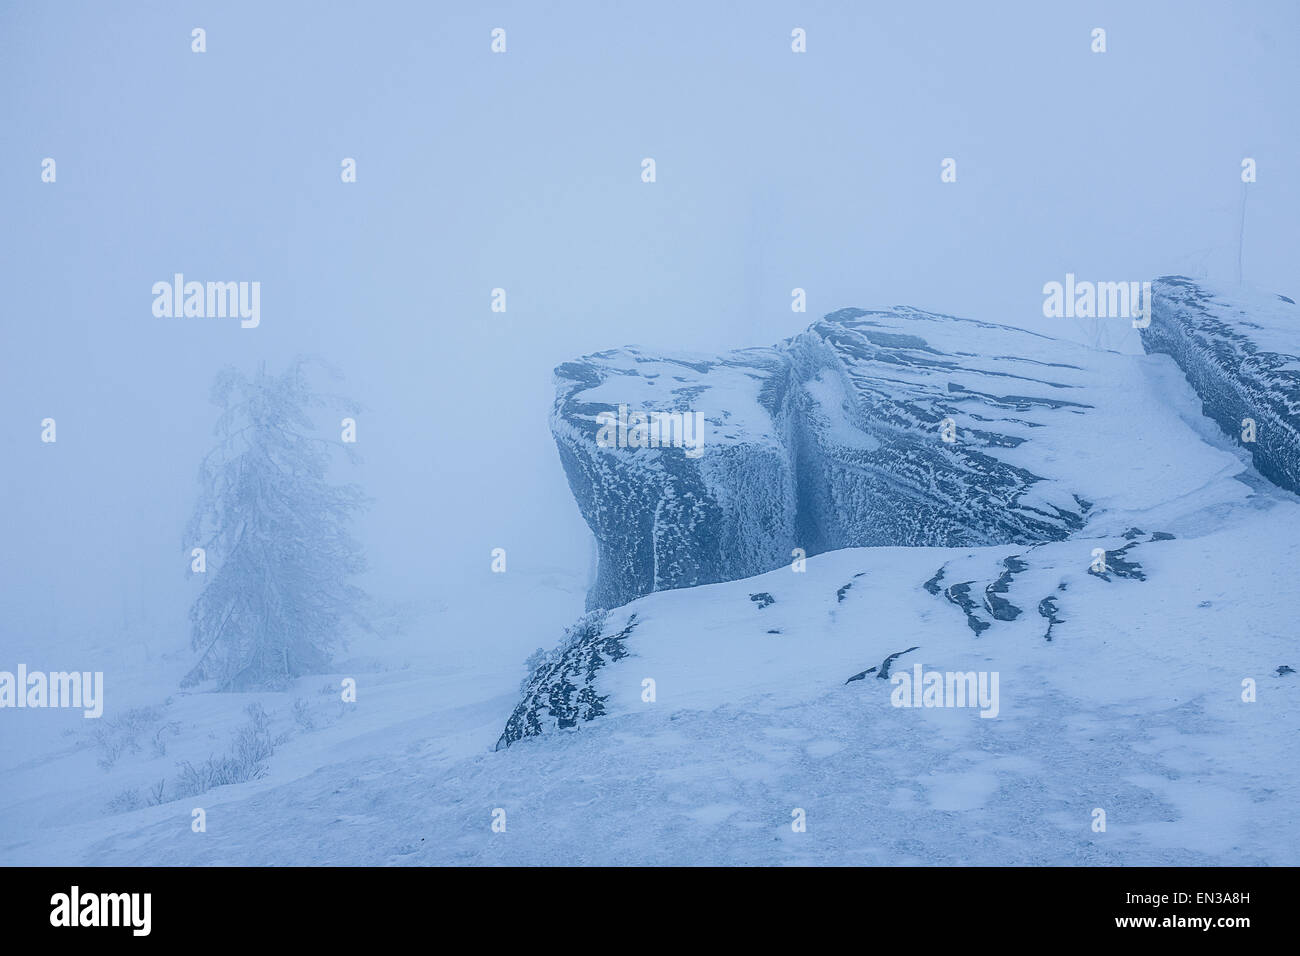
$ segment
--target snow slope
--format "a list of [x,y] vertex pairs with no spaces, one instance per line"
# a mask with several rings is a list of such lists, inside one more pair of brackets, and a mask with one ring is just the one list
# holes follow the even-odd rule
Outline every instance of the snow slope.
[[[606,699],[605,716],[490,751],[501,723],[487,724],[488,705],[447,706],[476,696],[452,675],[423,678],[400,695],[374,690],[348,719],[370,727],[312,772],[212,792],[206,834],[189,832],[189,803],[149,808],[77,826],[35,830],[4,850],[9,862],[426,864],[443,863],[1291,864],[1300,863],[1294,808],[1300,795],[1300,681],[1276,669],[1296,664],[1293,632],[1298,546],[1275,531],[1300,519],[1296,502],[1266,489],[1233,503],[1190,509],[1142,532],[1025,547],[853,549],[811,558],[803,574],[784,568],[749,580],[649,595],[611,614],[607,631],[619,631],[635,616],[624,657],[599,668],[593,688]],[[999,713],[984,719],[975,708],[894,708],[891,683],[875,676],[886,659],[893,669],[998,672]],[[1016,554],[1026,565],[997,596],[1022,609],[1014,620],[996,620],[986,596]],[[1089,573],[1093,546],[1115,552],[1132,544],[1124,556],[1143,576]],[[977,636],[946,588],[966,581],[985,629]],[[1046,595],[1058,599],[1050,641],[1037,603]],[[1257,701],[1241,701],[1243,678],[1257,681]],[[796,808],[806,813],[807,832],[791,830]],[[1092,831],[1095,809],[1106,811],[1106,832]],[[655,680],[655,702],[642,701],[644,679]],[[505,811],[506,832],[490,829],[497,808]],[[924,586],[943,568],[938,594]]]

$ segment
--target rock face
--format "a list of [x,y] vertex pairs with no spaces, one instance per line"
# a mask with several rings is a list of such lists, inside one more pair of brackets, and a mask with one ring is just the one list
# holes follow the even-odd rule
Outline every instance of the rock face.
[[[758,349],[732,353],[720,358],[652,357],[630,348],[596,354],[558,367],[552,428],[569,484],[598,545],[598,577],[588,597],[588,607],[614,607],[651,591],[751,576],[785,561],[795,535],[795,479],[787,417],[788,362],[779,349]],[[622,403],[632,412],[647,410],[704,415],[704,445],[696,458],[687,447],[649,448],[600,447],[598,414],[617,411]]]
[[[1204,414],[1214,420],[1228,435],[1248,449],[1259,472],[1279,486],[1300,493],[1300,308],[1289,298],[1257,292],[1243,287],[1211,284],[1176,276],[1157,279],[1152,288],[1154,304],[1151,325],[1141,332],[1146,351],[1167,353],[1178,363],[1202,401]],[[1254,442],[1248,441],[1247,418],[1255,423]]]
[[606,665],[627,656],[626,641],[636,628],[636,615],[632,614],[620,631],[608,630],[605,611],[595,611],[586,615],[566,633],[566,638],[556,650],[547,653],[541,649],[530,664],[531,669],[521,688],[521,700],[510,717],[495,748],[499,750],[526,737],[537,736],[548,730],[567,729],[605,714],[606,695],[599,694],[596,688],[597,672]]
[[[859,546],[974,546],[1059,540],[1082,528],[1095,503],[1121,509],[1147,506],[1164,499],[1137,480],[1114,478],[1134,469],[1124,450],[1132,447],[1134,393],[1144,388],[1135,359],[1007,326],[900,307],[884,311],[840,310],[779,345],[708,357],[650,354],[633,347],[602,352],[559,366],[552,428],[571,488],[597,542],[599,565],[587,607],[616,607],[650,592],[745,578],[788,564],[797,556]],[[701,447],[631,447],[602,429],[601,414],[617,415],[622,405],[629,420],[634,413],[699,413],[705,426]],[[1192,435],[1167,409],[1168,420],[1141,425],[1150,434]],[[1199,461],[1183,472],[1193,490],[1224,464]]]

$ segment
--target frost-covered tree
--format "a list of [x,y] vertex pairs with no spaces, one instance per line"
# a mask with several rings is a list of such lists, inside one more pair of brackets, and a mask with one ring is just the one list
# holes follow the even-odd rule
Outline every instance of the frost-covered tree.
[[327,669],[331,648],[341,641],[349,622],[366,627],[361,608],[367,596],[350,580],[364,569],[364,558],[348,527],[367,501],[356,486],[332,484],[326,477],[336,450],[352,453],[350,445],[313,436],[312,409],[346,404],[341,399],[316,392],[306,376],[307,362],[299,358],[281,375],[268,374],[264,364],[251,378],[231,368],[219,373],[212,387],[211,400],[223,410],[214,430],[219,442],[203,460],[200,471],[201,495],[187,532],[184,546],[205,548],[207,561],[204,587],[191,610],[193,648],[201,655],[183,684],[215,679],[218,691],[283,687],[289,679]]

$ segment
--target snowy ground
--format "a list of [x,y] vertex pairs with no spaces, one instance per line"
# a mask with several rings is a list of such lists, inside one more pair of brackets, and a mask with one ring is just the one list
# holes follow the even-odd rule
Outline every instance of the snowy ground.
[[[749,580],[650,595],[610,615],[611,628],[635,613],[629,656],[599,671],[610,716],[491,752],[516,696],[490,667],[422,666],[360,674],[358,703],[339,703],[335,678],[312,679],[294,693],[258,697],[292,735],[277,750],[266,778],[185,800],[113,815],[103,808],[115,789],[165,773],[174,756],[221,746],[251,696],[177,695],[164,712],[183,727],[162,758],[145,751],[106,773],[74,738],[54,758],[5,768],[3,860],[7,863],[167,864],[630,863],[1295,864],[1300,862],[1299,789],[1300,678],[1275,675],[1279,665],[1294,665],[1297,545],[1276,529],[1300,526],[1295,500],[1264,489],[1248,498],[1148,526],[1126,557],[1141,564],[1146,580],[1088,574],[1092,548],[1118,549],[1124,538],[1079,539],[1032,548],[847,550],[810,559],[805,574],[786,569]],[[888,681],[848,678],[915,644],[893,670],[998,671],[1000,713],[991,720],[970,708],[894,708]],[[1013,553],[1029,564],[1001,595],[1024,611],[974,636],[960,607],[922,587],[942,565],[945,584],[968,581],[977,602]],[[318,728],[304,731],[287,718],[294,696],[311,696]],[[1051,642],[1036,605],[1050,593],[1060,599]],[[190,832],[193,806],[207,810],[207,833]],[[1242,679],[1259,686],[1255,703],[1242,702]],[[656,680],[657,701],[640,699],[645,677]],[[790,828],[795,807],[807,813],[806,833]],[[506,832],[490,828],[495,808],[506,810]],[[1106,832],[1091,829],[1095,808],[1106,810]],[[775,601],[763,608],[749,596],[764,591]]]

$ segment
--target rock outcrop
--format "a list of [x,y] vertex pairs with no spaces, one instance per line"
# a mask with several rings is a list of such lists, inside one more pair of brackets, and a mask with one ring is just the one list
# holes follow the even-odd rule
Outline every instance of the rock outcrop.
[[[745,578],[820,552],[860,546],[974,546],[1059,540],[1081,529],[1095,505],[1139,509],[1178,491],[1115,478],[1132,470],[1133,394],[1144,387],[1136,359],[1007,326],[900,307],[884,311],[840,310],[779,345],[708,357],[651,354],[635,347],[605,351],[559,366],[552,428],[571,488],[597,542],[599,564],[587,606],[613,608],[650,592]],[[704,431],[699,444],[654,441],[637,415],[698,415]],[[1174,431],[1188,439],[1180,444],[1165,434],[1168,455],[1202,442],[1168,408],[1140,426],[1153,437]],[[1182,473],[1188,491],[1205,483],[1223,464],[1198,460]]]
[[1289,297],[1261,293],[1248,287],[1206,283],[1175,276],[1154,281],[1152,321],[1141,333],[1146,351],[1167,353],[1176,361],[1203,402],[1203,412],[1250,452],[1257,471],[1281,487],[1300,494],[1300,308]]

